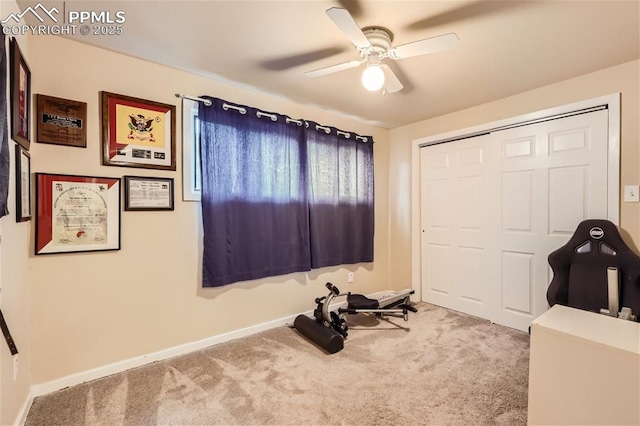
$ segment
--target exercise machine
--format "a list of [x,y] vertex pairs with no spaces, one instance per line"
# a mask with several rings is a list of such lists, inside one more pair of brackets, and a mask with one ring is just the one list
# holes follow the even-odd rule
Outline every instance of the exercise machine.
[[[370,314],[379,317],[391,316],[396,317],[401,317],[408,322],[408,312],[418,312],[410,303],[410,295],[414,294],[414,290],[410,289],[399,291],[386,291],[373,294],[369,297],[360,294],[342,293],[334,284],[327,282],[326,286],[329,291],[328,295],[315,299],[316,307],[311,318],[305,315],[299,315],[294,322],[294,327],[303,335],[330,353],[335,353],[344,348],[344,340],[348,334],[348,326],[344,315],[363,314]],[[346,297],[346,300],[336,301],[342,297]]]

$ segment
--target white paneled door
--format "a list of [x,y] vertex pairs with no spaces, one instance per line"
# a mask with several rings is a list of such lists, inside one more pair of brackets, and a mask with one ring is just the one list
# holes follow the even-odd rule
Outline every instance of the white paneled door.
[[588,218],[607,218],[607,154],[608,116],[605,110],[508,129],[466,139],[421,148],[421,219],[422,293],[424,301],[488,319],[494,322],[525,331],[532,320],[547,310],[546,291],[552,276],[546,257],[570,238],[579,222]]

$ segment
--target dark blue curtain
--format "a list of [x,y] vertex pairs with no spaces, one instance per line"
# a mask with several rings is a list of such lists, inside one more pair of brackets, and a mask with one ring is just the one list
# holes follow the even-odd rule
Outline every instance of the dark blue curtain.
[[312,268],[343,264],[349,264],[373,261],[374,214],[373,143],[371,137],[361,137],[330,127],[324,127],[309,121],[305,134],[309,159],[309,201],[311,250]]
[[296,122],[283,115],[263,112],[251,107],[232,104],[221,99],[203,96],[212,102],[211,106],[199,103],[201,169],[202,173],[202,210],[204,234],[203,287],[219,286],[235,282],[308,270],[325,266],[373,261],[374,208],[373,203],[373,140],[369,137],[362,137],[302,120]]
[[203,287],[219,286],[235,282],[301,271],[310,270],[309,225],[307,194],[306,146],[303,138],[304,126],[288,123],[285,116],[272,114],[276,121],[267,116],[260,117],[258,110],[243,105],[244,114],[232,108],[220,98],[204,97],[212,101],[211,107],[199,102],[202,182],[202,209],[204,234]]

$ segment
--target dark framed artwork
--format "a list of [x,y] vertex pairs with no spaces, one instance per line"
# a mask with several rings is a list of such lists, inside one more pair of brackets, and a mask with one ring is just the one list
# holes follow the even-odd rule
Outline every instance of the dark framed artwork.
[[15,177],[16,187],[16,222],[22,222],[27,221],[31,219],[31,180],[30,159],[30,155],[21,145],[17,144],[15,146],[15,167],[16,173]]
[[120,207],[121,193],[120,178],[36,173],[36,202],[35,255],[46,254],[114,250],[120,250]]
[[12,139],[21,145],[25,150],[29,150],[30,146],[31,118],[30,120],[31,100],[31,74],[28,66],[22,55],[16,39],[12,38],[10,41],[10,68],[11,72],[10,83],[10,87],[11,133]]
[[124,194],[125,200],[124,207],[125,211],[142,211],[165,210],[174,210],[174,178],[131,176],[124,176]]
[[38,94],[36,96],[36,117],[37,123],[36,138],[37,142],[75,147],[87,148],[87,131],[86,127],[87,117],[87,103]]
[[176,155],[175,124],[176,106],[107,92],[101,92],[102,118],[102,165],[169,170],[176,171]]

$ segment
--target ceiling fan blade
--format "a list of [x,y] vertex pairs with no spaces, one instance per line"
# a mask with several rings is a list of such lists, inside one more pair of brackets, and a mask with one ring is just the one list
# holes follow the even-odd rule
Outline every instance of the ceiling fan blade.
[[263,61],[258,65],[269,70],[281,71],[309,63],[324,59],[328,57],[336,55],[343,52],[348,49],[345,47],[331,47],[329,48],[321,49],[309,52],[276,58]]
[[313,71],[305,72],[306,77],[318,77],[330,74],[344,70],[357,67],[364,62],[364,60],[360,61],[355,60],[353,61],[347,62],[319,69]]
[[363,49],[372,46],[364,34],[351,15],[348,10],[342,8],[334,7],[326,11],[327,14],[338,27],[357,48]]
[[526,13],[526,8],[534,6],[536,2],[520,1],[479,1],[471,2],[451,2],[452,7],[448,10],[430,16],[409,24],[404,27],[408,30],[417,30],[432,29],[437,27],[461,22],[467,20],[481,18],[488,15],[502,15],[514,12],[519,12]]
[[385,80],[384,89],[386,93],[394,93],[400,91],[404,87],[398,78],[392,70],[387,64],[382,64],[381,67],[383,71],[385,76]]
[[398,46],[389,51],[389,57],[397,60],[420,55],[433,53],[454,48],[459,42],[458,34],[452,33],[434,37],[413,42]]
[[337,0],[338,3],[344,8],[348,10],[352,17],[357,18],[363,14],[363,8],[360,0]]

